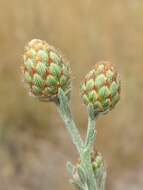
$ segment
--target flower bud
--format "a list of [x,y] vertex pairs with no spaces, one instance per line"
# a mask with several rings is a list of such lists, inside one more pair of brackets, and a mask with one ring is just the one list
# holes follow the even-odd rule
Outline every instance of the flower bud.
[[95,114],[103,113],[107,113],[109,111],[114,108],[114,107],[118,102],[120,98],[120,80],[119,76],[114,67],[110,62],[102,61],[97,63],[96,63],[93,70],[90,71],[85,77],[80,87],[81,95],[83,102],[87,105],[92,104],[94,107]]
[[[104,172],[105,166],[103,158],[100,152],[96,151],[92,151],[91,154],[91,163],[93,171],[95,178],[100,174],[103,172]],[[81,167],[81,163],[82,165],[80,158],[77,163],[75,169],[76,167],[75,173],[77,177],[79,174],[79,170]]]
[[91,160],[94,173],[96,173],[97,170],[101,168],[101,166],[105,165],[104,164],[104,163],[101,153],[97,152],[95,153],[94,151],[92,154],[92,159]]
[[49,45],[44,41],[36,39],[32,39],[25,48],[24,55],[24,62],[22,65],[22,70],[24,81],[27,85],[31,94],[36,97],[40,98],[40,100],[54,101],[57,100],[58,96],[59,88],[61,88],[69,98],[71,89],[70,68],[69,65],[64,59],[55,48]]

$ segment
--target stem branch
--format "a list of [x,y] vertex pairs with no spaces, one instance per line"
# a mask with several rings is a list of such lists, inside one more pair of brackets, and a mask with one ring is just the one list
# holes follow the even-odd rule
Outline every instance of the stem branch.
[[71,110],[70,110],[68,98],[67,98],[62,90],[60,90],[59,93],[59,102],[57,104],[58,110],[68,130],[71,137],[73,143],[76,147],[80,155],[81,155],[81,154],[83,147],[83,142],[82,140],[79,132],[72,117]]
[[86,138],[85,145],[89,151],[92,151],[93,145],[96,139],[96,117],[94,115],[94,109],[92,105],[89,105],[88,110],[88,125],[87,134]]

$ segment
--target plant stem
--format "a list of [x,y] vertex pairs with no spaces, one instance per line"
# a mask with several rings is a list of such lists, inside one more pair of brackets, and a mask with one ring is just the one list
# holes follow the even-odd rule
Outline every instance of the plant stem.
[[76,147],[79,153],[81,161],[81,166],[83,170],[86,177],[87,185],[84,189],[85,190],[85,188],[88,190],[98,190],[97,188],[96,179],[95,179],[91,161],[91,150],[95,140],[95,119],[93,116],[93,111],[92,107],[89,107],[89,112],[88,127],[88,131],[86,141],[86,143],[84,143],[77,128],[72,116],[69,104],[69,100],[68,99],[65,95],[64,90],[63,92],[60,88],[59,93],[59,100],[57,103],[58,110],[68,130],[71,137],[73,143]]
[[73,143],[76,147],[80,155],[81,155],[83,147],[83,145],[84,145],[79,132],[72,117],[71,111],[69,106],[69,102],[67,98],[62,90],[60,90],[59,95],[59,103],[57,103],[58,110],[65,124],[67,129],[68,129],[70,135]]
[[[85,142],[85,149],[86,151],[84,155],[83,153],[83,161],[86,165],[86,167],[88,170],[90,183],[88,184],[91,186],[90,189],[94,189],[95,190],[97,189],[96,180],[95,180],[92,166],[91,159],[91,153],[93,146],[93,145],[95,141],[96,133],[95,129],[96,123],[94,113],[93,107],[91,106],[89,106],[88,109],[88,125],[87,134]],[[91,185],[92,183],[92,187]]]
[[93,145],[96,139],[96,120],[91,118],[89,115],[88,120],[88,127],[87,134],[86,138],[85,145],[88,149],[92,151]]
[[97,187],[96,182],[96,178],[95,180],[94,176],[91,160],[91,155],[90,150],[88,150],[85,146],[85,148],[82,153],[81,158],[81,165],[84,169],[86,172],[86,173],[88,180],[88,190],[98,190]]

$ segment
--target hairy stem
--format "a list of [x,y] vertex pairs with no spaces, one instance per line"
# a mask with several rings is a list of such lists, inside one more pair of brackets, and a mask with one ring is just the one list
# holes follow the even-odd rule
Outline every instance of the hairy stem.
[[[86,140],[84,143],[77,128],[72,116],[69,104],[69,101],[64,92],[61,88],[59,91],[59,100],[57,103],[58,110],[67,128],[73,143],[76,147],[78,152],[79,152],[81,163],[81,168],[85,177],[85,180],[82,180],[82,188],[80,189],[87,190],[98,190],[97,183],[96,179],[95,178],[91,160],[91,153],[92,149],[95,139],[95,118],[93,108],[92,106],[89,106],[88,113],[88,130],[86,138]],[[86,186],[85,184],[86,182]]]
[[85,146],[89,149],[87,150],[91,150],[92,152],[93,145],[95,141],[96,137],[96,123],[95,119],[92,119],[89,115],[88,120],[88,127],[86,139],[85,144]]
[[80,155],[81,155],[82,150],[83,146],[83,142],[82,140],[79,132],[72,117],[71,111],[69,106],[69,102],[67,98],[62,90],[60,90],[59,95],[59,102],[57,104],[58,110],[65,124],[67,129],[68,129],[70,135],[73,143],[76,147]]
[[88,190],[98,190],[97,187],[96,182],[96,178],[95,180],[94,176],[91,160],[91,155],[89,150],[85,147],[85,148],[82,153],[81,158],[81,165],[84,169],[86,172],[87,177],[88,181]]
[[89,105],[88,108],[88,125],[87,134],[85,142],[85,146],[87,149],[89,153],[90,155],[93,149],[93,146],[96,139],[96,118],[94,113],[94,109],[92,105]]

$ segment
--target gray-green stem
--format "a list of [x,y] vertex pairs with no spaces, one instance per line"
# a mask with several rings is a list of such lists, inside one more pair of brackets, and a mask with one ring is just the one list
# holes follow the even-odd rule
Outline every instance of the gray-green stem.
[[58,110],[65,124],[67,129],[68,129],[70,135],[73,143],[76,147],[76,148],[80,155],[81,155],[81,154],[83,147],[83,141],[77,128],[74,121],[70,110],[68,98],[67,98],[62,90],[60,90],[59,95],[59,102],[57,104]]
[[89,151],[92,151],[93,145],[96,139],[96,117],[94,115],[94,109],[92,105],[89,105],[88,108],[88,125],[87,134],[86,138],[85,145]]
[[[95,121],[94,110],[92,106],[90,105],[88,108],[88,129],[86,139],[86,140],[84,143],[77,128],[72,116],[69,104],[69,101],[64,92],[61,88],[59,91],[59,100],[57,103],[58,110],[66,126],[71,137],[73,143],[76,147],[76,148],[79,153],[81,162],[80,167],[80,172],[82,176],[79,176],[82,178],[83,176],[83,181],[82,179],[80,185],[82,186],[77,188],[80,190],[100,190],[97,186],[97,182],[95,177],[91,161],[91,154],[94,142],[95,142],[95,133],[96,135],[95,128]],[[73,167],[71,163],[68,163],[69,168],[71,171],[72,175],[74,175],[74,165]]]

